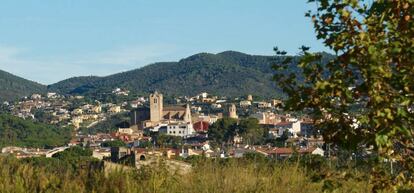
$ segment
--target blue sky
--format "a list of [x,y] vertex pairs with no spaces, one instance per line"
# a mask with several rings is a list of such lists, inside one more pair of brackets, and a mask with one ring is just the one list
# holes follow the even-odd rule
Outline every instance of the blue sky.
[[77,76],[97,75],[102,76],[133,69],[138,68],[151,63],[163,61],[176,61],[182,58],[201,52],[217,53],[228,50],[234,50],[250,54],[271,55],[274,45],[287,51],[291,54],[296,54],[301,45],[311,46],[313,51],[327,51],[320,42],[316,40],[309,18],[305,18],[304,14],[312,5],[306,4],[306,0],[44,0],[40,1],[36,0],[2,0],[0,8],[0,69],[45,84],[53,83],[70,77]]

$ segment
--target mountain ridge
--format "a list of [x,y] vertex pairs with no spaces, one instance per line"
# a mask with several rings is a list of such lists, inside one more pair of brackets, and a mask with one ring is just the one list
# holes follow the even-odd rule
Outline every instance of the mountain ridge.
[[[83,82],[78,79],[66,80],[48,86],[49,89],[62,91],[71,94],[91,94],[100,91],[108,92],[116,87],[121,87],[129,89],[137,93],[145,94],[155,90],[159,90],[166,94],[175,95],[193,95],[204,91],[216,94],[230,96],[238,96],[250,93],[256,93],[262,96],[269,96],[276,95],[274,82],[272,80],[271,59],[276,58],[272,56],[267,56],[249,55],[244,53],[233,51],[226,51],[215,54],[209,53],[199,53],[182,59],[176,62],[161,62],[155,63],[139,68],[103,77],[99,77],[84,84],[73,84],[73,82]],[[66,85],[69,84],[77,85],[72,87]]]
[[[139,94],[147,94],[153,91],[158,90],[169,95],[193,95],[203,92],[207,92],[218,95],[225,96],[241,96],[249,94],[264,97],[278,97],[282,96],[281,91],[276,85],[273,79],[274,72],[271,67],[274,63],[282,60],[282,57],[258,55],[250,55],[245,53],[234,51],[226,51],[215,54],[209,53],[200,53],[172,62],[160,62],[154,63],[138,68],[106,76],[82,76],[69,78],[47,86],[15,76],[9,73],[9,80],[2,82],[8,82],[8,84],[22,84],[16,88],[21,88],[23,91],[16,90],[16,94],[0,92],[0,100],[13,99],[28,95],[35,92],[56,92],[64,94],[94,95],[104,92],[110,92],[115,88],[119,87],[128,89],[134,93]],[[0,88],[5,87],[5,84],[0,83]],[[6,73],[8,73],[0,70],[0,75]],[[297,61],[298,56],[295,56],[293,61]],[[325,53],[324,55],[330,57],[330,54]],[[291,68],[294,72],[297,68]]]

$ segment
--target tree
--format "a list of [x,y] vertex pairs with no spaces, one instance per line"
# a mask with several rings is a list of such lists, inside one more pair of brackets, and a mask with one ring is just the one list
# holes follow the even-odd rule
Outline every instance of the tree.
[[182,137],[176,136],[166,135],[168,134],[162,133],[158,133],[158,135],[156,137],[156,144],[160,147],[168,147],[179,148],[182,144]]
[[264,134],[264,129],[260,127],[259,122],[256,118],[247,118],[241,120],[238,127],[239,128],[239,132],[243,138],[243,140],[249,144],[257,144],[263,141],[264,141],[264,137],[263,132]]
[[237,127],[237,119],[229,118],[222,118],[224,119],[220,119],[214,123],[209,128],[208,133],[209,139],[214,141],[215,143],[219,145],[223,145],[225,143],[230,141],[235,136]]
[[126,146],[125,142],[124,142],[120,140],[113,140],[115,141],[110,141],[104,142],[101,144],[103,148],[104,147],[121,147]]
[[[398,186],[408,183],[413,184],[414,160],[413,152],[414,148],[414,116],[413,112],[414,92],[414,23],[412,18],[414,10],[414,0],[381,0],[362,2],[355,0],[308,0],[317,4],[317,11],[310,11],[305,15],[312,19],[317,36],[329,48],[336,53],[336,57],[324,65],[321,61],[321,53],[310,53],[308,47],[302,47],[299,65],[301,69],[299,75],[292,73],[285,73],[289,66],[282,64],[278,64],[273,67],[277,70],[275,77],[284,92],[289,96],[286,102],[286,110],[310,110],[326,141],[337,145],[342,148],[354,150],[370,148],[380,156],[378,163],[382,163],[386,160],[394,160],[404,171],[392,176],[393,180],[380,181],[384,176],[379,173],[377,167],[373,168],[372,174],[378,183],[374,189],[380,189],[384,186]],[[275,48],[277,55],[285,55],[286,53]],[[286,56],[286,63],[292,58]]]

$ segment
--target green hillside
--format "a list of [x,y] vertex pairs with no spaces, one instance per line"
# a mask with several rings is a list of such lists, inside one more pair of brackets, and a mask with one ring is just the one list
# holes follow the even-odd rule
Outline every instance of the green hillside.
[[8,100],[6,101],[17,99],[21,97],[30,95],[33,93],[42,93],[46,92],[47,87],[38,83],[21,78],[4,71],[0,70],[0,102],[3,101]]
[[64,80],[61,81],[55,84],[51,85],[48,86],[49,89],[55,91],[59,93],[68,93],[72,92],[75,88],[81,88],[81,86],[88,84],[88,83],[100,80],[102,78],[95,76],[83,76],[79,77],[74,77]]
[[41,123],[33,122],[29,120],[25,120],[20,118],[5,114],[0,114],[0,146],[8,146],[37,147],[43,147],[60,146],[64,145],[70,141],[71,135],[71,129],[67,128],[60,128],[53,126]]
[[252,94],[265,97],[277,96],[281,95],[272,80],[273,73],[271,67],[272,63],[279,58],[268,56],[261,56],[249,55],[232,51],[227,51],[218,54],[200,53],[181,60],[177,62],[166,62],[153,64],[137,69],[100,78],[94,77],[85,77],[69,79],[49,86],[49,89],[54,90],[61,91],[65,93],[90,94],[98,92],[108,92],[117,87],[127,88],[136,93],[145,94],[152,91],[157,90],[169,95],[194,95],[204,91],[215,94],[230,96],[240,96],[248,94]]

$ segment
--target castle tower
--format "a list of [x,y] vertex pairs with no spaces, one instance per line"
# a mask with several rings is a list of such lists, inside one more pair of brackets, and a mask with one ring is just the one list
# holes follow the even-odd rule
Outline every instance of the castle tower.
[[155,93],[151,94],[149,98],[150,102],[150,121],[154,123],[158,122],[162,120],[163,108],[163,95],[158,93],[156,90]]
[[249,94],[247,97],[248,102],[249,101],[253,101],[253,96]]
[[238,119],[237,112],[237,110],[235,104],[231,104],[231,106],[229,108],[229,117],[231,118]]

